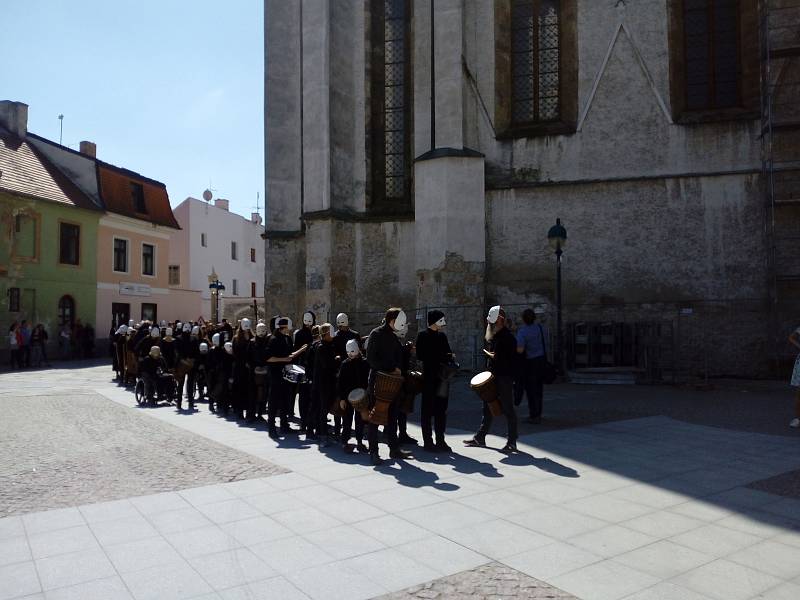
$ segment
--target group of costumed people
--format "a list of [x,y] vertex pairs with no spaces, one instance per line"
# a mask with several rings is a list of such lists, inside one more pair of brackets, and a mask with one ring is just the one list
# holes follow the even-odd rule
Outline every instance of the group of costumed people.
[[[304,312],[301,328],[293,329],[291,319],[282,315],[253,325],[250,319],[241,319],[235,329],[226,321],[216,325],[200,322],[153,323],[146,321],[119,326],[113,337],[113,367],[120,382],[143,384],[143,397],[153,404],[159,399],[172,399],[182,411],[184,395],[191,412],[197,402],[207,400],[210,411],[252,423],[266,421],[270,438],[300,433],[326,447],[337,441],[345,451],[369,454],[372,464],[381,464],[378,449],[378,430],[381,426],[392,459],[412,458],[401,446],[418,442],[407,433],[407,415],[414,410],[414,396],[421,394],[421,420],[424,450],[432,452],[452,452],[445,439],[449,379],[458,369],[444,329],[446,322],[445,315],[436,309],[427,314],[428,327],[414,341],[406,341],[409,320],[402,308],[388,308],[381,324],[364,337],[350,327],[348,315],[338,313],[335,326],[329,323],[317,324],[313,311]],[[299,409],[299,430],[292,426],[296,401]],[[164,390],[173,385],[171,397]]]

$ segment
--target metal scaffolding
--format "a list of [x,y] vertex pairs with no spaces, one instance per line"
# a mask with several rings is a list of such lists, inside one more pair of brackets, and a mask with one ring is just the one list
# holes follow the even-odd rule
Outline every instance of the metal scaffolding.
[[767,212],[766,232],[768,247],[768,269],[771,291],[773,344],[776,371],[781,372],[793,357],[785,342],[790,332],[800,324],[800,215],[800,0],[760,0],[761,129],[763,177]]

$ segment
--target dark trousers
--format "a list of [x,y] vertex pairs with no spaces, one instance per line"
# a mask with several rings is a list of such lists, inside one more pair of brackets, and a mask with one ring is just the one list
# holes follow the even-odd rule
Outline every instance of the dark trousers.
[[444,444],[444,439],[446,427],[446,419],[449,400],[447,397],[442,398],[437,396],[436,392],[439,386],[439,380],[425,381],[422,395],[421,408],[421,425],[424,443],[433,443],[433,433],[435,433],[436,441]]
[[269,424],[272,428],[275,424],[277,416],[281,416],[281,427],[288,426],[288,422],[286,419],[286,414],[287,398],[290,392],[289,385],[283,378],[281,373],[277,376],[270,372],[271,380],[269,390],[268,414]]
[[[500,375],[496,377],[496,383],[499,399],[502,407],[503,413],[507,420],[508,426],[508,443],[516,444],[518,435],[518,428],[517,417],[513,401],[514,400],[513,387],[514,378],[511,376]],[[489,431],[493,421],[493,417],[490,411],[488,403],[483,402],[483,418],[479,429],[475,437],[478,439],[483,440]]]
[[20,368],[23,366],[19,349],[12,349],[10,353],[10,368],[13,369],[15,368],[15,365]]
[[358,443],[362,443],[364,435],[364,423],[360,413],[355,411],[348,401],[342,421],[341,442],[344,444],[348,442],[351,436],[351,432],[353,431],[353,422],[355,419],[355,438]]
[[537,357],[532,359],[525,359],[523,370],[518,376],[515,381],[515,400],[517,405],[521,403],[523,393],[527,396],[529,412],[529,417],[533,419],[537,419],[541,417],[543,404],[543,373],[546,359],[543,357]]
[[24,367],[26,368],[30,367],[31,349],[30,344],[26,344],[20,347],[21,359]]
[[311,385],[304,383],[299,385],[299,410],[301,422],[301,426],[307,430],[311,424]]
[[[397,403],[393,402],[389,407],[387,424],[383,427],[388,447],[392,451],[398,448],[397,428],[398,418],[398,410]],[[370,454],[378,454],[378,425],[369,422],[367,429],[369,448]]]
[[248,420],[252,420],[264,413],[263,409],[266,405],[270,388],[267,384],[267,375],[264,375],[262,379],[258,376],[254,375],[253,386],[253,392],[248,399],[246,415]]

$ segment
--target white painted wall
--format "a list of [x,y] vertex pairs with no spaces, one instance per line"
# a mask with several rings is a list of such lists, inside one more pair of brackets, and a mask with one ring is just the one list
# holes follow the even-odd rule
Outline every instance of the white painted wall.
[[[256,282],[256,297],[263,298],[264,276],[264,241],[261,237],[264,226],[254,223],[249,219],[215,206],[211,203],[189,197],[172,211],[182,229],[174,233],[171,240],[169,265],[181,265],[181,289],[200,290],[202,297],[202,311],[205,316],[210,316],[210,291],[208,287],[208,277],[214,270],[226,288],[222,298],[233,297],[233,279],[238,281],[238,298],[251,298],[251,282]],[[231,241],[237,242],[238,248],[237,261],[231,258]],[[206,233],[207,247],[201,245],[201,233]],[[251,263],[250,248],[255,248],[256,261]]]

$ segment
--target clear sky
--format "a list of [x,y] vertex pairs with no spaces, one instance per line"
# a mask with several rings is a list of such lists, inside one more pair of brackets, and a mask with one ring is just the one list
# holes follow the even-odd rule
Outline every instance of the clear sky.
[[98,158],[165,183],[174,207],[188,196],[199,198],[209,186],[216,197],[229,198],[232,211],[249,216],[259,193],[263,215],[263,0],[7,0],[0,0],[0,99],[21,101],[29,105],[29,131],[59,141],[59,114],[63,114],[63,144],[77,150],[80,140],[96,142]]

